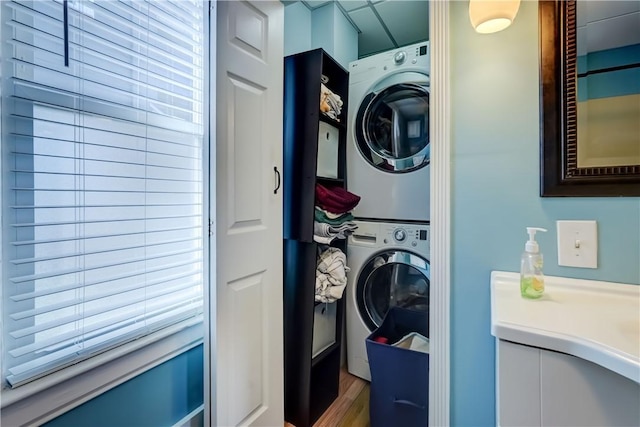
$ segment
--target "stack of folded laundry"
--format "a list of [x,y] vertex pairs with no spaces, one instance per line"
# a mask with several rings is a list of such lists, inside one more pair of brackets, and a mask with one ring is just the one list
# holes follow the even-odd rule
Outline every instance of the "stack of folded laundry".
[[340,121],[339,117],[341,113],[341,110],[343,103],[339,95],[335,94],[322,83],[321,84],[320,110],[326,115],[337,121]]
[[325,187],[320,184],[316,184],[315,194],[316,198],[316,202],[314,228],[314,241],[328,245],[335,239],[344,239],[358,227],[353,221],[354,218],[350,211],[359,203],[360,197],[340,187],[329,188]]
[[315,302],[331,303],[341,298],[347,283],[347,278],[346,273],[350,270],[346,264],[346,256],[339,248],[329,247],[319,254],[316,272],[315,295]]

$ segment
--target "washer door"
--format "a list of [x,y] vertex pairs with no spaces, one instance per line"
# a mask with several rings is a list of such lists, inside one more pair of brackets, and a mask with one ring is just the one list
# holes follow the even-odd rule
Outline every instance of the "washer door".
[[394,306],[398,306],[409,309],[429,311],[430,266],[429,262],[420,256],[406,251],[398,250],[389,250],[372,256],[364,265],[357,279],[356,297],[359,313],[371,332],[378,327],[389,309]]
[[359,108],[354,125],[356,144],[362,156],[372,165],[381,170],[392,173],[404,173],[419,169],[429,164],[430,158],[429,123],[429,91],[427,82],[420,83],[396,83],[377,91],[373,91],[365,96]]

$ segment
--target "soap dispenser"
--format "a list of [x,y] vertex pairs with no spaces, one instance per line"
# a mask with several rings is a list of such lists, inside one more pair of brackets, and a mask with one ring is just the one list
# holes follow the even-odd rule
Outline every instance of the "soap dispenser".
[[527,231],[529,238],[525,245],[525,251],[522,255],[521,259],[520,282],[521,295],[525,298],[534,299],[541,297],[544,291],[543,260],[543,256],[540,252],[538,244],[535,240],[535,235],[537,231],[547,232],[545,228],[527,227]]

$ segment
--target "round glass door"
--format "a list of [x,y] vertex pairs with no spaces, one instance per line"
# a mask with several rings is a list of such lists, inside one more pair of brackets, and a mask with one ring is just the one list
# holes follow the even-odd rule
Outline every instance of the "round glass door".
[[378,92],[369,93],[362,102],[356,118],[355,128],[357,145],[362,156],[372,165],[379,169],[392,173],[400,173],[409,172],[423,167],[429,164],[430,158],[429,123],[429,93],[427,84],[413,83],[400,83],[388,87]]
[[403,251],[386,251],[372,257],[365,265],[359,275],[356,292],[358,308],[363,319],[371,331],[379,326],[390,307],[396,306],[415,310],[428,311],[429,307],[430,270],[429,262],[417,255]]

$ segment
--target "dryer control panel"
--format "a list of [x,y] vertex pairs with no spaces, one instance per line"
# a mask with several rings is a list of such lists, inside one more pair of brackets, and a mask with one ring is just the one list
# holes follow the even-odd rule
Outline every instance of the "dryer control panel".
[[430,43],[427,41],[411,45],[398,48],[350,62],[348,67],[350,85],[356,84],[365,81],[376,81],[382,76],[388,73],[406,69],[417,70],[429,74],[430,66]]
[[403,65],[410,66],[419,66],[429,62],[428,52],[428,43],[400,48],[380,55],[381,59],[380,63],[382,64],[384,70],[388,70],[393,66],[399,66]]

